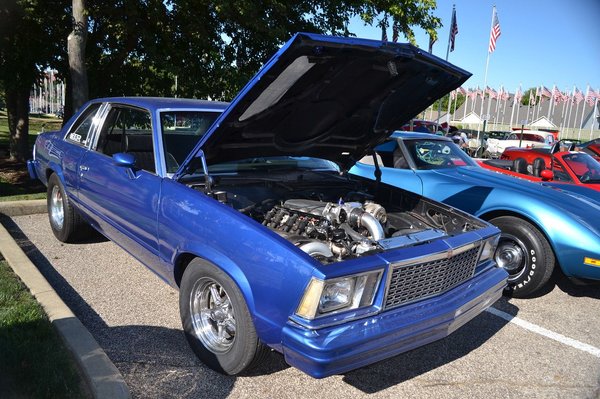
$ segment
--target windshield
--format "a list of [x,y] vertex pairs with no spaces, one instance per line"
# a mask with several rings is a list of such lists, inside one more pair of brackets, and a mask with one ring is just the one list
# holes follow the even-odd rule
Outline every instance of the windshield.
[[[525,141],[529,141],[543,143],[549,143],[552,141],[549,137],[546,141],[544,137],[545,136],[535,134],[525,133],[522,136],[522,140]],[[521,133],[517,134],[513,133],[508,138],[508,140],[520,140],[521,136]]]
[[600,184],[600,163],[587,154],[583,153],[572,153],[563,156],[562,158],[565,163],[577,177],[579,181],[585,184]]
[[167,173],[174,173],[192,150],[200,139],[206,132],[220,114],[220,111],[179,111],[174,111],[160,112],[161,131],[167,169]]
[[477,166],[474,160],[470,157],[454,143],[450,141],[434,140],[405,140],[404,143],[407,148],[409,154],[418,169],[443,169],[461,166]]
[[296,171],[300,170],[303,171],[309,170],[314,171],[324,171],[339,172],[339,167],[333,162],[319,158],[305,157],[280,156],[278,157],[268,157],[252,158],[236,161],[227,162],[209,165],[208,169],[210,173],[222,174],[233,173],[253,172],[257,171],[261,172]]

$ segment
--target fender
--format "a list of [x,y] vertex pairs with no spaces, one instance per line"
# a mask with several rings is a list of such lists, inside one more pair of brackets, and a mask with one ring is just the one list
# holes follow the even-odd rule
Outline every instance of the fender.
[[223,271],[237,284],[245,299],[247,306],[252,314],[256,311],[252,290],[245,274],[236,263],[225,254],[218,251],[211,247],[196,241],[184,242],[182,246],[177,248],[170,260],[173,271],[171,277],[174,284],[175,280],[175,266],[180,258],[186,254],[190,254],[201,259],[205,260]]

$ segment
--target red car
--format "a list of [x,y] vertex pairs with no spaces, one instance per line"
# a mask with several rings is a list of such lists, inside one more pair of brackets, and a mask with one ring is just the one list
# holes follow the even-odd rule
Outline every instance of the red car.
[[574,151],[558,151],[560,142],[551,148],[534,148],[530,149],[518,148],[507,148],[498,160],[481,161],[480,164],[485,168],[534,181],[552,181],[558,183],[572,184],[582,186],[600,191],[600,163],[587,153]]
[[596,138],[596,139],[589,141],[578,146],[577,149],[590,155],[600,162],[600,138]]

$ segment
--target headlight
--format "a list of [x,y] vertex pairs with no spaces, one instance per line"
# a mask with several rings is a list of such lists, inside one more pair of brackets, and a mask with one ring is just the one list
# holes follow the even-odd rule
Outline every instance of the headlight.
[[301,302],[296,312],[297,315],[309,320],[326,315],[328,315],[342,311],[371,306],[382,276],[382,271],[376,271],[327,280],[321,280],[313,277],[310,282],[305,292]]
[[499,241],[500,235],[496,235],[489,238],[484,241],[483,248],[479,259],[479,263],[481,263],[488,260],[493,259]]

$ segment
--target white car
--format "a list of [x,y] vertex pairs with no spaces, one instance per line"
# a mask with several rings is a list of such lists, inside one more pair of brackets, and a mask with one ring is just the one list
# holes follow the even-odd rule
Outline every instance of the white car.
[[555,141],[554,133],[534,130],[523,130],[523,134],[519,131],[511,133],[506,139],[502,140],[490,138],[487,141],[487,146],[486,151],[490,157],[497,158],[503,153],[506,148],[513,147],[530,148],[547,146],[551,146]]

